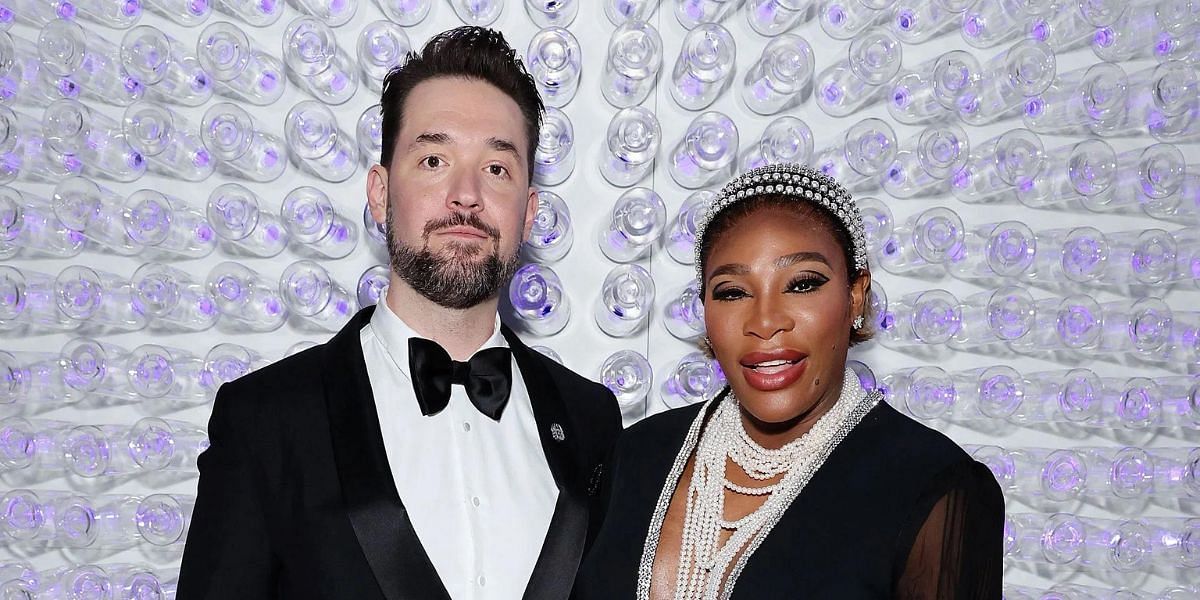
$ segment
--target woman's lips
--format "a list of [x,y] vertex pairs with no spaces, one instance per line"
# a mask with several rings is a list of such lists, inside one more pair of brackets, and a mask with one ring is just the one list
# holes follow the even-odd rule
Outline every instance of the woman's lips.
[[807,355],[794,351],[778,351],[767,353],[752,353],[744,356],[740,362],[744,380],[754,389],[766,392],[779,390],[788,387],[797,381],[803,374],[807,364]]

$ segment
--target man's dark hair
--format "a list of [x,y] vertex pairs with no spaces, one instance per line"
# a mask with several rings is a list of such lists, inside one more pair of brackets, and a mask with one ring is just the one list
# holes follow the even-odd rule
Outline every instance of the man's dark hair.
[[463,26],[440,33],[431,38],[419,52],[409,52],[404,62],[390,71],[384,79],[381,98],[382,126],[382,145],[380,162],[386,169],[390,165],[401,126],[406,98],[417,85],[428,80],[441,77],[458,77],[486,82],[494,86],[514,100],[524,116],[528,145],[528,174],[532,181],[534,158],[544,107],[533,79],[500,32],[476,26]]

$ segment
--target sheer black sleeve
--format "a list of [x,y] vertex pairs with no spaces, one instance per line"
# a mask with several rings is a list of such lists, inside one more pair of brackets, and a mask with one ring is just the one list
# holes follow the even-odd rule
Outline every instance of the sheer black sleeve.
[[983,465],[974,461],[964,461],[940,473],[926,492],[900,538],[897,549],[898,570],[894,578],[894,597],[903,600],[955,600],[1000,599],[1002,595],[1002,570],[1004,505],[1002,493],[991,472]]

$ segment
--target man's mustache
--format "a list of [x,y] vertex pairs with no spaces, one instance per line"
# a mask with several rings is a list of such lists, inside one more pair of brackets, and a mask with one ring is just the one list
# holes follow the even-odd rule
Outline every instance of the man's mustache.
[[496,239],[500,238],[500,233],[498,229],[486,223],[476,213],[469,213],[455,212],[443,218],[427,222],[423,231],[423,236],[427,241],[429,236],[436,231],[452,227],[469,226],[484,232],[491,238]]

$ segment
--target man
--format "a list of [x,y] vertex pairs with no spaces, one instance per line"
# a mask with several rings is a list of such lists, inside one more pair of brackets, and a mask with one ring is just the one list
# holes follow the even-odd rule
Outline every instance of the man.
[[212,446],[201,455],[199,490],[179,581],[178,599],[337,598],[353,599],[566,598],[582,553],[598,523],[596,495],[604,459],[621,425],[614,396],[525,346],[497,317],[498,294],[517,268],[520,242],[530,234],[537,194],[529,184],[542,105],[533,82],[499,32],[467,26],[438,35],[386,79],[382,96],[383,146],[381,161],[368,173],[367,196],[373,217],[387,226],[392,274],[384,301],[357,314],[332,340],[221,387],[208,428]]

